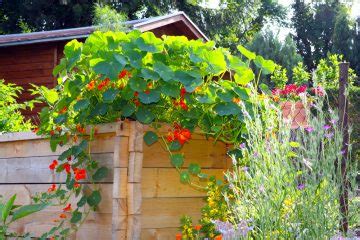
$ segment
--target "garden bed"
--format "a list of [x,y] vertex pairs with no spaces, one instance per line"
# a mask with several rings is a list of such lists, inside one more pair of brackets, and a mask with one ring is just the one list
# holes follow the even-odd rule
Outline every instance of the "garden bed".
[[[107,166],[110,170],[108,176],[101,181],[102,200],[96,212],[91,212],[85,222],[73,238],[78,239],[148,239],[170,239],[178,232],[179,218],[184,214],[191,216],[196,220],[200,217],[200,209],[203,204],[203,197],[207,194],[180,182],[179,175],[171,164],[168,153],[163,150],[158,142],[149,147],[143,143],[143,131],[149,130],[136,122],[124,122],[99,125],[95,140],[91,142],[91,149],[92,157],[97,159],[102,166]],[[59,147],[55,153],[50,150],[48,140],[29,132],[17,133],[5,134],[0,136],[0,162],[4,167],[0,169],[1,175],[0,190],[6,199],[16,193],[18,197],[15,204],[28,204],[32,202],[31,196],[37,192],[46,191],[52,183],[64,183],[66,178],[65,173],[55,174],[48,170],[48,165],[66,149]],[[190,163],[198,163],[202,166],[204,173],[221,178],[223,170],[229,167],[230,163],[226,155],[226,145],[219,141],[215,146],[214,142],[194,133],[191,142],[183,147],[182,151],[186,156],[185,168]],[[17,232],[32,232],[39,236],[57,223],[53,222],[62,211],[62,207],[48,207],[43,211],[25,218],[12,226]],[[73,199],[71,203],[75,206],[77,201]],[[168,129],[163,129],[165,134]]]

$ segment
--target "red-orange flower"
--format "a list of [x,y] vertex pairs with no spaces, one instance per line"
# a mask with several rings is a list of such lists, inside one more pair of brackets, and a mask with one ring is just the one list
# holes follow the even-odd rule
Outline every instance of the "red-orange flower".
[[71,171],[71,165],[69,163],[65,163],[63,166],[65,171],[66,171],[66,172],[68,175]]
[[78,181],[86,178],[86,170],[84,169],[74,169],[75,177],[76,180]]
[[136,90],[134,93],[134,97],[138,97],[139,94]]
[[120,80],[121,79],[127,76],[130,77],[131,77],[131,73],[125,69],[123,69],[119,74],[118,76]]
[[36,126],[32,131],[33,133],[37,133],[39,130],[38,126],[37,128]]
[[50,130],[49,134],[52,136],[55,135],[55,131],[54,130]]
[[67,218],[67,215],[65,213],[61,213],[59,216],[60,218],[65,219]]
[[148,89],[143,92],[146,94],[150,94],[150,90]]
[[191,133],[189,129],[176,129],[174,132],[174,138],[179,141],[180,144],[182,145],[186,143],[191,137]]
[[180,99],[179,104],[182,109],[186,111],[188,110],[188,106],[187,105],[183,99]]
[[167,139],[168,142],[173,142],[175,140],[174,137],[173,133],[172,132],[168,132]]
[[219,235],[215,237],[214,240],[222,240],[222,235]]
[[74,183],[74,188],[79,188],[81,185],[77,182]]
[[176,240],[181,240],[182,238],[182,237],[181,233],[177,233],[176,236]]
[[133,101],[136,106],[140,106],[140,101],[138,99],[134,99]]
[[72,210],[71,205],[72,204],[68,204],[64,209],[63,207],[63,211],[66,212],[67,212]]
[[65,106],[58,112],[61,114],[62,114],[66,113],[67,109],[67,107]]
[[93,90],[95,86],[95,80],[93,80],[89,82],[86,87],[88,90]]
[[71,161],[72,159],[71,155],[70,157],[69,155],[67,158],[67,161]]
[[54,170],[58,164],[58,161],[57,160],[53,160],[53,162],[49,165],[49,169],[52,170]]
[[186,90],[183,86],[180,91],[180,95],[182,99],[184,97],[186,93]]
[[110,79],[108,78],[107,78],[101,82],[98,86],[98,90],[101,90],[105,87],[110,83]]
[[199,230],[203,227],[201,225],[197,225],[193,228],[197,231],[201,231]]
[[76,128],[79,133],[85,134],[86,133],[86,129],[79,124],[78,125],[77,123]]
[[55,184],[52,184],[51,187],[48,188],[48,192],[51,192],[56,191],[57,188]]
[[56,131],[61,132],[62,130],[63,129],[59,126],[57,126],[56,129]]

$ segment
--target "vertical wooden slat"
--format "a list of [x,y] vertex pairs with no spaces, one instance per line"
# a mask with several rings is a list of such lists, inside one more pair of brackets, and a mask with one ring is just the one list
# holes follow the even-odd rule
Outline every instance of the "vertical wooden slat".
[[128,212],[127,221],[127,240],[136,240],[140,239],[141,227],[141,220],[140,222],[141,212],[142,195],[141,190],[141,179],[143,156],[143,125],[137,122],[130,122],[129,142],[128,147],[129,145],[129,160],[128,164],[129,169],[128,172],[127,195],[127,207]]

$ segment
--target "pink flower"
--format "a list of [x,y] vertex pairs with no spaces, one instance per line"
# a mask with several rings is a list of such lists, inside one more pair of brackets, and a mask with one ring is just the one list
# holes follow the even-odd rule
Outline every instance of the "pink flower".
[[303,86],[298,87],[296,91],[297,95],[298,94],[306,92],[307,88],[307,86],[305,85],[301,85]]

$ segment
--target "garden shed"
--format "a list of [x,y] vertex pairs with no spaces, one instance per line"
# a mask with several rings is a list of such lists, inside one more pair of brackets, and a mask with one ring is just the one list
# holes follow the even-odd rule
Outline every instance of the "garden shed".
[[[92,26],[86,27],[68,29],[19,34],[0,35],[0,79],[4,79],[9,83],[14,83],[22,87],[26,90],[30,87],[30,83],[38,85],[42,85],[51,88],[56,86],[56,80],[52,74],[52,70],[59,62],[63,55],[63,50],[66,43],[73,39],[83,40],[96,29]],[[148,31],[153,32],[156,36],[161,37],[162,35],[185,36],[190,39],[200,39],[209,40],[201,31],[183,12],[178,12],[173,14],[137,20],[128,21],[124,23],[130,29],[138,29],[143,32]],[[25,111],[24,113],[28,118],[35,117],[37,112],[43,107],[38,105],[33,111]],[[24,91],[20,97],[20,101],[26,101],[32,99],[31,95],[28,91]]]

